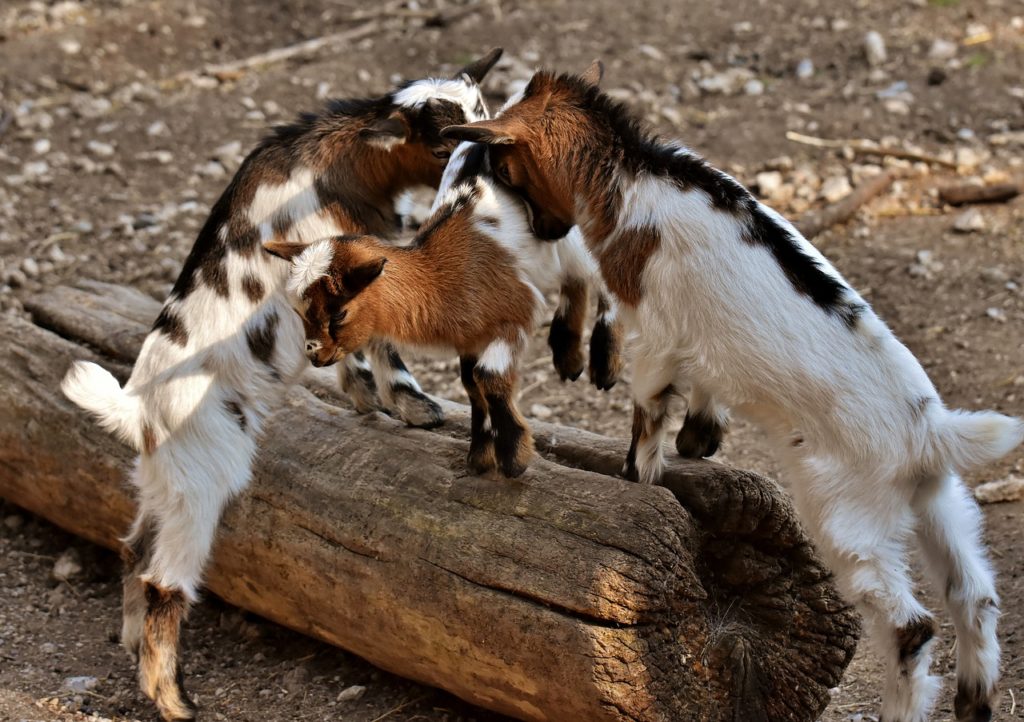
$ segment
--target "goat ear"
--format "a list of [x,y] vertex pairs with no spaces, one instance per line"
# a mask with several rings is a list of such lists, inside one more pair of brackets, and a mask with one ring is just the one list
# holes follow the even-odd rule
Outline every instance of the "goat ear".
[[489,71],[501,57],[503,53],[503,47],[494,48],[484,56],[470,63],[453,75],[452,79],[458,80],[464,75],[468,76],[477,83],[481,82]]
[[310,244],[296,243],[292,243],[277,241],[269,241],[263,244],[263,248],[266,253],[290,262],[307,248]]
[[515,139],[498,119],[478,122],[464,125],[449,126],[441,130],[441,137],[446,138],[470,141],[493,145],[515,144]]
[[579,76],[582,81],[588,85],[594,87],[598,87],[604,75],[604,65],[599,59],[595,59],[587,69]]
[[396,111],[387,118],[376,122],[360,130],[359,137],[369,144],[387,150],[398,144],[406,142],[409,136],[409,127],[400,112]]
[[343,276],[342,283],[347,294],[354,296],[363,290],[381,274],[387,261],[385,257],[381,257],[348,269]]

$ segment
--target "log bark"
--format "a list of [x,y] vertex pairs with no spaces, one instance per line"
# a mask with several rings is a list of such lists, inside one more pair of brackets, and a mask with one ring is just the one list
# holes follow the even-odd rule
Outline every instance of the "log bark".
[[[542,457],[518,481],[475,477],[465,473],[467,412],[447,402],[448,422],[436,432],[409,429],[382,414],[358,415],[342,406],[332,387],[312,381],[311,392],[299,387],[268,425],[252,486],[226,512],[208,576],[209,590],[232,603],[306,634],[354,652],[385,669],[450,691],[463,699],[520,719],[569,721],[816,720],[855,650],[857,623],[806,539],[785,496],[769,479],[709,462],[671,462],[664,487],[640,486],[613,477],[625,453],[624,442],[554,425],[532,422]],[[115,548],[132,515],[132,498],[124,480],[133,454],[93,424],[59,393],[59,381],[71,360],[89,357],[124,377],[156,311],[157,302],[128,289],[91,284],[78,289],[59,288],[29,304],[36,323],[0,318],[0,496],[99,544]]]

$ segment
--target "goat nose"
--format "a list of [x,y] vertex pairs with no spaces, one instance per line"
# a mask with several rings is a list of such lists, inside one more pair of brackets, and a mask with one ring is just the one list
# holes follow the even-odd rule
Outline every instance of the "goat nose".
[[321,346],[320,342],[316,341],[307,340],[305,344],[305,349],[307,354],[315,352],[319,350]]

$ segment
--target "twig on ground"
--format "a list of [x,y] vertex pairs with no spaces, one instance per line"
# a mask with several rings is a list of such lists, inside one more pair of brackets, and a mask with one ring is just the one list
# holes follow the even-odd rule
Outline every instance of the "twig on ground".
[[379,722],[409,706],[425,699],[430,695],[428,693],[406,701],[402,703],[381,715],[370,721],[372,722]]
[[858,210],[870,200],[884,192],[895,180],[897,174],[891,171],[885,171],[865,181],[844,198],[818,211],[812,211],[805,214],[796,224],[800,231],[809,239],[829,228],[849,220]]
[[956,163],[935,156],[890,146],[880,145],[865,139],[856,139],[834,140],[815,137],[787,130],[786,137],[790,141],[814,147],[837,149],[849,149],[856,155],[871,155],[895,158],[938,165],[956,170],[958,167]]
[[1020,194],[1020,187],[1011,183],[984,186],[972,185],[965,185],[953,186],[940,189],[939,196],[943,202],[954,206],[979,203],[996,203],[1009,201]]

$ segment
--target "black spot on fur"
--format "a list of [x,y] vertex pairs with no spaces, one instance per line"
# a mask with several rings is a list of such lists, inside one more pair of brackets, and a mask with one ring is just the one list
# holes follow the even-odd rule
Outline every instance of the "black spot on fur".
[[724,429],[708,414],[701,411],[691,414],[688,410],[683,425],[676,438],[676,448],[679,455],[685,458],[705,458],[713,456],[718,449],[724,436]]
[[249,327],[246,331],[246,338],[250,351],[256,359],[270,368],[273,375],[277,379],[278,373],[272,364],[276,340],[276,331],[279,319],[276,313],[270,313],[261,323]]
[[919,653],[923,646],[934,637],[935,629],[935,622],[929,617],[923,617],[911,622],[896,632],[900,662],[904,663]]
[[485,169],[488,156],[488,149],[485,144],[473,143],[464,155],[462,165],[456,174],[451,187],[454,187],[472,181],[483,173]]
[[408,370],[397,350],[393,346],[389,345],[387,347],[387,359],[390,367],[398,371],[403,371],[407,372]]
[[203,283],[213,289],[216,294],[223,298],[229,298],[229,288],[227,275],[224,256],[210,257],[207,262],[200,267],[200,276]]
[[242,279],[242,287],[245,294],[252,303],[257,303],[263,299],[265,293],[265,289],[263,283],[258,278],[251,274],[246,274]]
[[160,332],[167,336],[171,341],[182,347],[186,346],[188,342],[188,333],[181,319],[165,305],[155,321],[152,330]]
[[562,381],[576,381],[583,372],[583,365],[581,351],[581,338],[579,333],[571,329],[566,318],[557,314],[552,318],[548,338],[548,344],[552,351],[554,364]]
[[228,400],[224,402],[225,408],[229,415],[235,418],[240,428],[243,432],[247,432],[247,420],[240,404],[233,400]]
[[954,708],[956,719],[960,722],[989,722],[992,718],[992,712],[989,695],[976,684],[971,685],[959,683],[954,701]]

